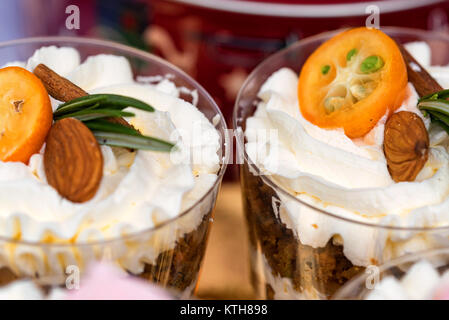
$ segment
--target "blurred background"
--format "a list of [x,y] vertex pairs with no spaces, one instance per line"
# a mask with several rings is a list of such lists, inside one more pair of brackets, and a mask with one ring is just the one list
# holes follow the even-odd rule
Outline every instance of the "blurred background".
[[[0,0],[0,42],[18,38],[46,35],[83,36],[110,39],[154,53],[161,56],[190,74],[213,96],[225,115],[229,125],[235,98],[239,89],[251,70],[266,57],[300,39],[318,33],[344,27],[364,25],[368,15],[365,10],[369,5],[376,5],[380,10],[380,25],[410,27],[449,33],[449,0],[443,0],[259,0]],[[232,181],[236,176],[236,168],[229,168],[228,183],[224,184],[218,200],[214,223],[211,233],[198,293],[200,298],[253,298],[249,282],[248,249],[238,183]],[[80,28],[69,30],[66,26],[66,7],[74,4],[80,8]]]

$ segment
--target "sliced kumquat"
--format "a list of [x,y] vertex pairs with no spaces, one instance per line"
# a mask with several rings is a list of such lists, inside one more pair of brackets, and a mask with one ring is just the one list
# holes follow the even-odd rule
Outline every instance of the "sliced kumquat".
[[39,79],[32,73],[20,67],[8,67],[0,69],[0,161],[19,161],[27,163],[32,155],[40,150],[44,142],[52,123],[52,109],[48,93]]
[[391,113],[400,106],[405,96],[407,84],[407,76],[406,67],[400,51],[394,40],[379,30],[362,27],[342,32],[324,43],[308,58],[301,71],[298,86],[298,93],[299,105],[301,112],[306,119],[319,127],[331,129],[338,128],[343,128],[347,136],[351,138],[361,137],[368,133],[386,113]]

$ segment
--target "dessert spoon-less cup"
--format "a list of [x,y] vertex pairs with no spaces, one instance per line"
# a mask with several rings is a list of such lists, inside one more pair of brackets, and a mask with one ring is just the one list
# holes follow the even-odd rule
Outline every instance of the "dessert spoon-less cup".
[[229,156],[229,148],[225,142],[227,127],[219,108],[211,97],[203,88],[184,72],[160,58],[148,53],[123,45],[107,41],[84,38],[60,37],[42,37],[9,41],[0,44],[0,66],[12,61],[26,61],[37,49],[48,46],[71,47],[78,50],[82,61],[91,55],[108,54],[124,57],[129,61],[134,78],[141,77],[150,81],[161,81],[167,78],[180,89],[180,98],[192,103],[213,124],[220,138],[220,145],[217,155],[220,161],[215,181],[198,197],[190,200],[189,205],[176,216],[163,221],[151,228],[141,230],[115,238],[82,242],[73,241],[61,243],[57,241],[29,241],[0,235],[0,284],[3,285],[18,278],[27,277],[44,278],[63,277],[78,271],[82,274],[91,262],[99,260],[107,261],[120,266],[124,271],[171,289],[175,289],[181,297],[189,297],[195,290],[207,242],[209,228],[212,220],[214,207]]
[[[246,149],[247,138],[237,138],[237,147],[243,163],[240,167],[240,177],[243,202],[250,242],[251,281],[256,295],[263,299],[328,299],[349,280],[364,272],[368,267],[379,265],[392,258],[423,249],[413,241],[417,239],[428,239],[427,249],[448,246],[449,223],[433,227],[397,226],[363,221],[355,216],[341,215],[302,201],[265,170],[259,167],[249,156]],[[247,128],[247,120],[254,115],[260,100],[258,93],[269,77],[282,68],[289,68],[298,73],[307,59],[322,43],[342,31],[338,30],[306,38],[273,55],[260,64],[248,77],[240,90],[234,109],[233,125],[241,137]],[[444,34],[404,28],[386,27],[380,29],[400,43],[406,43],[418,41],[426,42],[432,49],[431,57],[432,65],[447,65],[449,61],[449,37]],[[352,239],[345,243],[338,231],[351,231]],[[357,260],[354,255],[355,251],[363,253],[364,261]],[[316,239],[327,239],[321,242]]]

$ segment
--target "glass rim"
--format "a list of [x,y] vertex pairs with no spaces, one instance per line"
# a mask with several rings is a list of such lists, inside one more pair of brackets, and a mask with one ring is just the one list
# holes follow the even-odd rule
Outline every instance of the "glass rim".
[[[378,269],[379,275],[391,268],[402,264],[414,262],[418,262],[418,260],[423,259],[429,258],[444,254],[445,255],[449,255],[449,248],[441,248],[437,249],[425,250],[413,253],[410,253],[391,260],[379,266],[378,265]],[[339,289],[332,298],[332,300],[349,299],[351,295],[351,291],[361,284],[360,283],[365,281],[370,274],[363,273],[350,280]]]
[[365,8],[370,5],[375,5],[379,7],[382,13],[391,13],[414,9],[445,2],[445,0],[411,0],[379,1],[373,0],[368,2],[333,4],[299,4],[259,2],[247,0],[224,0],[220,1],[200,0],[169,0],[169,2],[180,3],[191,6],[240,14],[271,16],[289,18],[293,17],[300,18],[348,17],[361,16],[366,15]]
[[84,45],[94,45],[120,51],[141,59],[154,62],[174,71],[192,85],[205,98],[207,103],[220,117],[219,128],[223,130],[223,134],[214,126],[219,133],[221,140],[221,151],[220,168],[217,173],[217,177],[213,185],[198,199],[190,206],[182,211],[175,217],[166,220],[156,226],[137,231],[131,234],[120,237],[114,237],[107,239],[76,243],[45,243],[37,241],[23,240],[17,240],[4,236],[0,236],[0,242],[4,242],[37,247],[85,247],[110,244],[119,241],[125,241],[148,233],[157,231],[189,214],[194,208],[211,194],[220,184],[227,167],[230,151],[229,137],[227,131],[227,125],[224,117],[220,109],[210,94],[194,79],[178,67],[155,55],[145,51],[112,41],[87,37],[55,36],[42,36],[38,37],[29,37],[5,41],[0,43],[0,49],[14,46],[45,43],[57,45],[63,42]]
[[[246,152],[245,146],[244,135],[242,139],[236,139],[238,152],[243,156],[244,160],[247,164],[265,183],[278,192],[298,203],[318,212],[339,220],[367,227],[380,228],[395,231],[426,232],[430,232],[449,231],[449,225],[437,227],[409,227],[385,225],[374,223],[360,221],[340,216],[337,214],[324,210],[297,198],[289,191],[267,175],[263,174],[250,158]],[[238,114],[239,109],[240,111],[239,103],[244,90],[251,80],[261,70],[274,59],[303,46],[315,41],[327,39],[349,28],[343,28],[324,32],[300,40],[285,48],[271,55],[265,59],[250,73],[241,87],[236,98],[233,113],[232,125],[235,130],[239,130],[243,133]],[[389,35],[407,35],[424,37],[430,34],[436,37],[440,37],[449,43],[449,35],[441,32],[423,30],[419,29],[400,27],[381,27],[380,29]]]

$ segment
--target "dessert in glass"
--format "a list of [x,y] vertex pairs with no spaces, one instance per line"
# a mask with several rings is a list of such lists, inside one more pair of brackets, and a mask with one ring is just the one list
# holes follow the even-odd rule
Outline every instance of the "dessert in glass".
[[370,272],[364,273],[350,281],[335,294],[334,299],[343,300],[443,300],[449,300],[449,248],[444,248],[420,252],[415,254],[411,254],[391,261],[375,269],[370,270]]
[[0,140],[1,157],[0,166],[0,285],[21,277],[62,277],[75,268],[82,274],[91,262],[98,260],[109,261],[129,273],[177,290],[183,296],[189,296],[195,288],[204,254],[210,222],[229,153],[225,143],[226,124],[219,109],[207,92],[186,74],[156,56],[122,45],[100,40],[56,37],[17,40],[0,44],[0,94],[2,134]]
[[241,135],[237,141],[243,164],[240,170],[242,193],[251,246],[252,283],[259,297],[273,299],[328,299],[346,282],[367,268],[411,252],[448,246],[449,220],[446,208],[449,204],[448,117],[447,92],[442,90],[449,85],[449,53],[449,37],[441,34],[402,28],[386,28],[376,29],[356,28],[326,33],[304,39],[267,59],[254,70],[241,89],[234,109],[234,126]]

